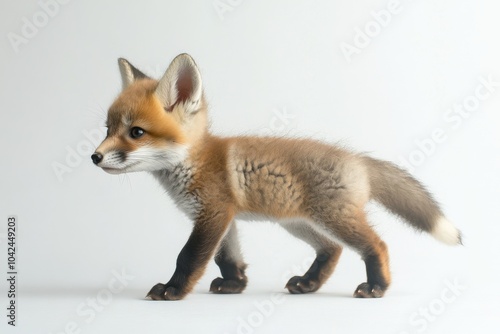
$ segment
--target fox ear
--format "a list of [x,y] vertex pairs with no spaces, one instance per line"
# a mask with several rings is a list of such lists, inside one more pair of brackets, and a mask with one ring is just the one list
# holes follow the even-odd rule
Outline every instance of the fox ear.
[[191,113],[196,112],[199,108],[200,103],[202,96],[202,82],[200,73],[192,57],[187,54],[180,54],[172,61],[162,78],[161,78],[157,87],[156,92],[164,106],[165,110],[172,111],[173,107],[182,102],[187,113]]
[[125,89],[137,79],[147,78],[149,77],[136,68],[129,62],[125,59],[123,58],[119,58],[118,61],[122,79],[122,88]]

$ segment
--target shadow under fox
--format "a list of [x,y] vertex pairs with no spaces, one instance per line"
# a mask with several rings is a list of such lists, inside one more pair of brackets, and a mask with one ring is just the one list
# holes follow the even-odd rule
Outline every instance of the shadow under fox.
[[452,245],[461,243],[461,234],[444,216],[436,202],[420,183],[407,173],[393,164],[312,140],[246,136],[221,138],[213,135],[208,130],[207,109],[200,73],[193,59],[187,53],[175,57],[160,81],[149,78],[124,59],[118,59],[124,89],[109,109],[107,120],[108,134],[92,156],[93,163],[112,174],[141,171],[150,172],[167,191],[177,204],[194,222],[192,233],[178,256],[176,270],[167,284],[159,283],[150,290],[148,297],[155,300],[178,300],[186,296],[201,277],[209,260],[214,256],[222,275],[211,283],[210,291],[217,293],[241,293],[247,285],[246,266],[241,253],[235,220],[274,220],[294,236],[308,243],[315,249],[317,256],[310,268],[303,276],[292,277],[285,287],[292,293],[305,293],[317,291],[334,271],[344,245],[360,253],[365,263],[367,279],[355,289],[354,297],[382,297],[391,282],[387,246],[368,224],[364,208],[368,201],[375,200],[418,230],[428,232],[440,241]]

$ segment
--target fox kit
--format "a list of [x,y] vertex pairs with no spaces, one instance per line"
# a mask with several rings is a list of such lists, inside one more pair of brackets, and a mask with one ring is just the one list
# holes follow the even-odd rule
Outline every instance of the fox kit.
[[354,296],[363,298],[382,297],[391,283],[387,247],[367,222],[364,207],[369,200],[375,200],[418,230],[425,231],[446,244],[455,245],[461,243],[461,234],[444,216],[438,205],[421,184],[410,175],[393,164],[312,140],[246,136],[222,138],[212,135],[208,130],[207,109],[200,73],[193,59],[185,53],[175,58],[159,81],[150,78],[123,59],[118,59],[124,89],[109,109],[107,119],[108,134],[92,156],[93,164],[112,174],[142,171],[150,172],[167,191],[182,211],[195,222],[192,233],[178,256],[176,270],[167,284],[157,283],[146,296],[154,300],[179,300],[187,295],[202,275],[210,259],[214,256],[222,276],[212,281],[210,291],[218,294],[241,293],[247,285],[246,266],[241,253],[235,220],[273,220],[294,236],[307,242],[315,249],[317,256],[310,268],[303,276],[292,277],[285,286],[292,294],[316,292],[331,275],[345,246],[357,251],[365,261],[367,280],[355,289]]

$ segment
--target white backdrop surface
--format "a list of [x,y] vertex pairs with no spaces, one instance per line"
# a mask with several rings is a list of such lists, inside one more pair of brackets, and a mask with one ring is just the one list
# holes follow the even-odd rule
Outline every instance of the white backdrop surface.
[[[18,217],[17,254],[18,278],[16,328],[7,325],[8,281],[0,280],[1,333],[300,333],[307,332],[328,333],[494,333],[500,309],[499,275],[500,195],[500,86],[499,5],[494,1],[409,0],[261,1],[228,0],[184,1],[2,1],[0,5],[0,110],[2,159],[0,178],[0,267],[7,276],[7,216]],[[213,262],[193,293],[181,302],[153,303],[142,299],[151,286],[160,281],[167,282],[175,267],[175,260],[192,226],[149,175],[110,176],[91,164],[90,155],[101,137],[107,108],[119,92],[121,85],[116,59],[123,56],[150,75],[160,77],[173,57],[182,52],[191,53],[200,68],[209,102],[212,130],[219,135],[268,134],[314,137],[399,163],[427,185],[441,203],[449,219],[464,232],[464,247],[446,247],[426,235],[418,235],[376,205],[368,207],[371,221],[389,246],[394,283],[382,300],[358,300],[350,297],[356,286],[364,280],[364,265],[353,251],[345,250],[335,273],[319,293],[305,296],[287,295],[283,287],[290,276],[304,273],[314,253],[310,248],[270,223],[240,223],[243,250],[248,264],[249,286],[243,295],[221,296],[207,294],[210,281],[220,273]]]

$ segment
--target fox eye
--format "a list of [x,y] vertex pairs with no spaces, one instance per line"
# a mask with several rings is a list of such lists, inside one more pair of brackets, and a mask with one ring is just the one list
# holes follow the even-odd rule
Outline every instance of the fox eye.
[[141,137],[145,132],[142,128],[138,127],[133,127],[130,131],[130,137],[134,139],[137,139]]

